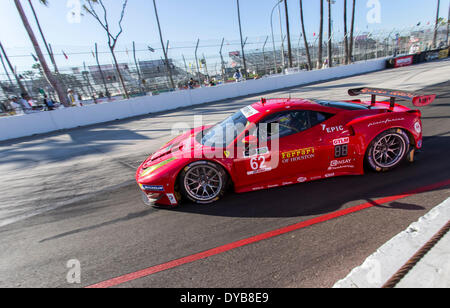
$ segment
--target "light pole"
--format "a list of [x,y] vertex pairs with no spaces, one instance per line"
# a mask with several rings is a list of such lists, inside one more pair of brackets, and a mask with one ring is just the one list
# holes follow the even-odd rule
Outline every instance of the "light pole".
[[332,67],[333,63],[332,58],[333,60],[332,53],[332,24],[331,5],[336,3],[335,2],[334,0],[327,0],[328,2],[328,45],[327,43],[328,51],[328,63],[329,67]]
[[202,82],[201,80],[199,67],[198,62],[198,58],[197,53],[199,45],[200,38],[199,40],[198,38],[195,50],[195,59],[197,72],[197,76],[200,87],[202,87]]
[[436,48],[437,44],[437,36],[439,25],[439,18],[440,4],[440,0],[437,1],[437,6],[436,17],[434,33],[433,40],[433,48]]
[[273,49],[274,67],[274,73],[277,74],[277,67],[276,52],[274,36],[273,25],[273,14],[276,7],[284,0],[278,0],[278,1],[274,7],[273,8],[271,12],[271,19],[270,17],[271,23],[271,30]]
[[153,0],[155,14],[157,22],[160,38],[163,51],[165,59],[166,68],[168,73],[168,75],[172,89],[175,89],[175,85],[173,80],[170,65],[168,59],[167,53],[166,49],[164,45],[164,41],[162,35],[158,14],[155,0]]
[[237,0],[238,21],[239,25],[240,35],[241,45],[241,49],[243,61],[244,69],[244,76],[247,77],[247,69],[245,56],[243,39],[242,32],[241,22],[240,15],[240,9],[239,0]]
[[[285,73],[285,63],[284,46],[284,37],[282,27],[282,25],[281,10],[279,5],[278,4],[279,21],[280,27],[281,45],[282,64],[282,72]],[[280,2],[281,3],[283,0]]]
[[221,60],[221,72],[223,83],[225,83],[225,63],[224,61],[222,52],[224,43],[224,37],[222,40],[221,47],[219,52]]
[[267,36],[262,49],[263,57],[264,73],[265,74],[267,74],[266,60],[265,55],[265,47],[267,43],[269,37]]

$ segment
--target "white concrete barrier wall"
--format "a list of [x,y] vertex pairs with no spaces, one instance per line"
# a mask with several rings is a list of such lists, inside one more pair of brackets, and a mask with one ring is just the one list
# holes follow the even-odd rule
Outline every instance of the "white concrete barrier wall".
[[385,69],[386,59],[377,59],[368,61],[359,62],[351,65],[335,67],[327,69],[270,77],[238,83],[232,83],[214,87],[208,87],[189,90],[164,93],[159,95],[134,98],[129,100],[117,101],[102,104],[85,106],[81,108],[70,108],[19,116],[0,118],[0,141],[56,131],[95,124],[147,114],[171,110],[184,107],[270,91],[326,80],[345,77]]

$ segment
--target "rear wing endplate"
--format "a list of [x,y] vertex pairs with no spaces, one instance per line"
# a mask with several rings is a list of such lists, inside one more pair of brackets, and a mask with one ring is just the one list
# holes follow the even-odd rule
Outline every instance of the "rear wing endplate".
[[350,89],[348,92],[350,96],[367,95],[372,95],[372,106],[375,105],[377,96],[390,97],[390,107],[392,110],[395,106],[396,99],[402,99],[410,101],[413,105],[417,107],[421,107],[429,105],[435,100],[436,96],[435,94],[430,95],[414,93],[409,91],[395,90],[375,88],[367,88],[362,88]]

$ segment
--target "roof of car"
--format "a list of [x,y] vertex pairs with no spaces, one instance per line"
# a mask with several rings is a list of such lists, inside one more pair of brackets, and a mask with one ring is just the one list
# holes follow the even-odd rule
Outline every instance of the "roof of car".
[[365,110],[369,109],[369,106],[356,103],[352,102],[332,101],[324,100],[312,100],[315,102],[323,106],[341,109],[348,110]]
[[305,109],[309,107],[316,109],[319,107],[319,109],[323,109],[346,110],[368,110],[369,106],[361,104],[354,102],[334,101],[326,100],[314,100],[295,98],[284,98],[280,99],[269,99],[265,100],[263,99],[257,103],[252,106],[259,111],[278,109],[297,107],[304,107]]

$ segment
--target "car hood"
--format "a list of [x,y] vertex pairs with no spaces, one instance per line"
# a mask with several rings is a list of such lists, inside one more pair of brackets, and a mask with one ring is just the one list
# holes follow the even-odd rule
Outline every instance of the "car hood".
[[173,139],[167,143],[152,155],[144,162],[143,167],[145,169],[155,164],[157,164],[174,156],[182,155],[184,153],[190,153],[194,150],[198,148],[202,148],[202,145],[196,140],[196,136],[201,132],[211,127],[212,126],[203,126],[191,130]]

